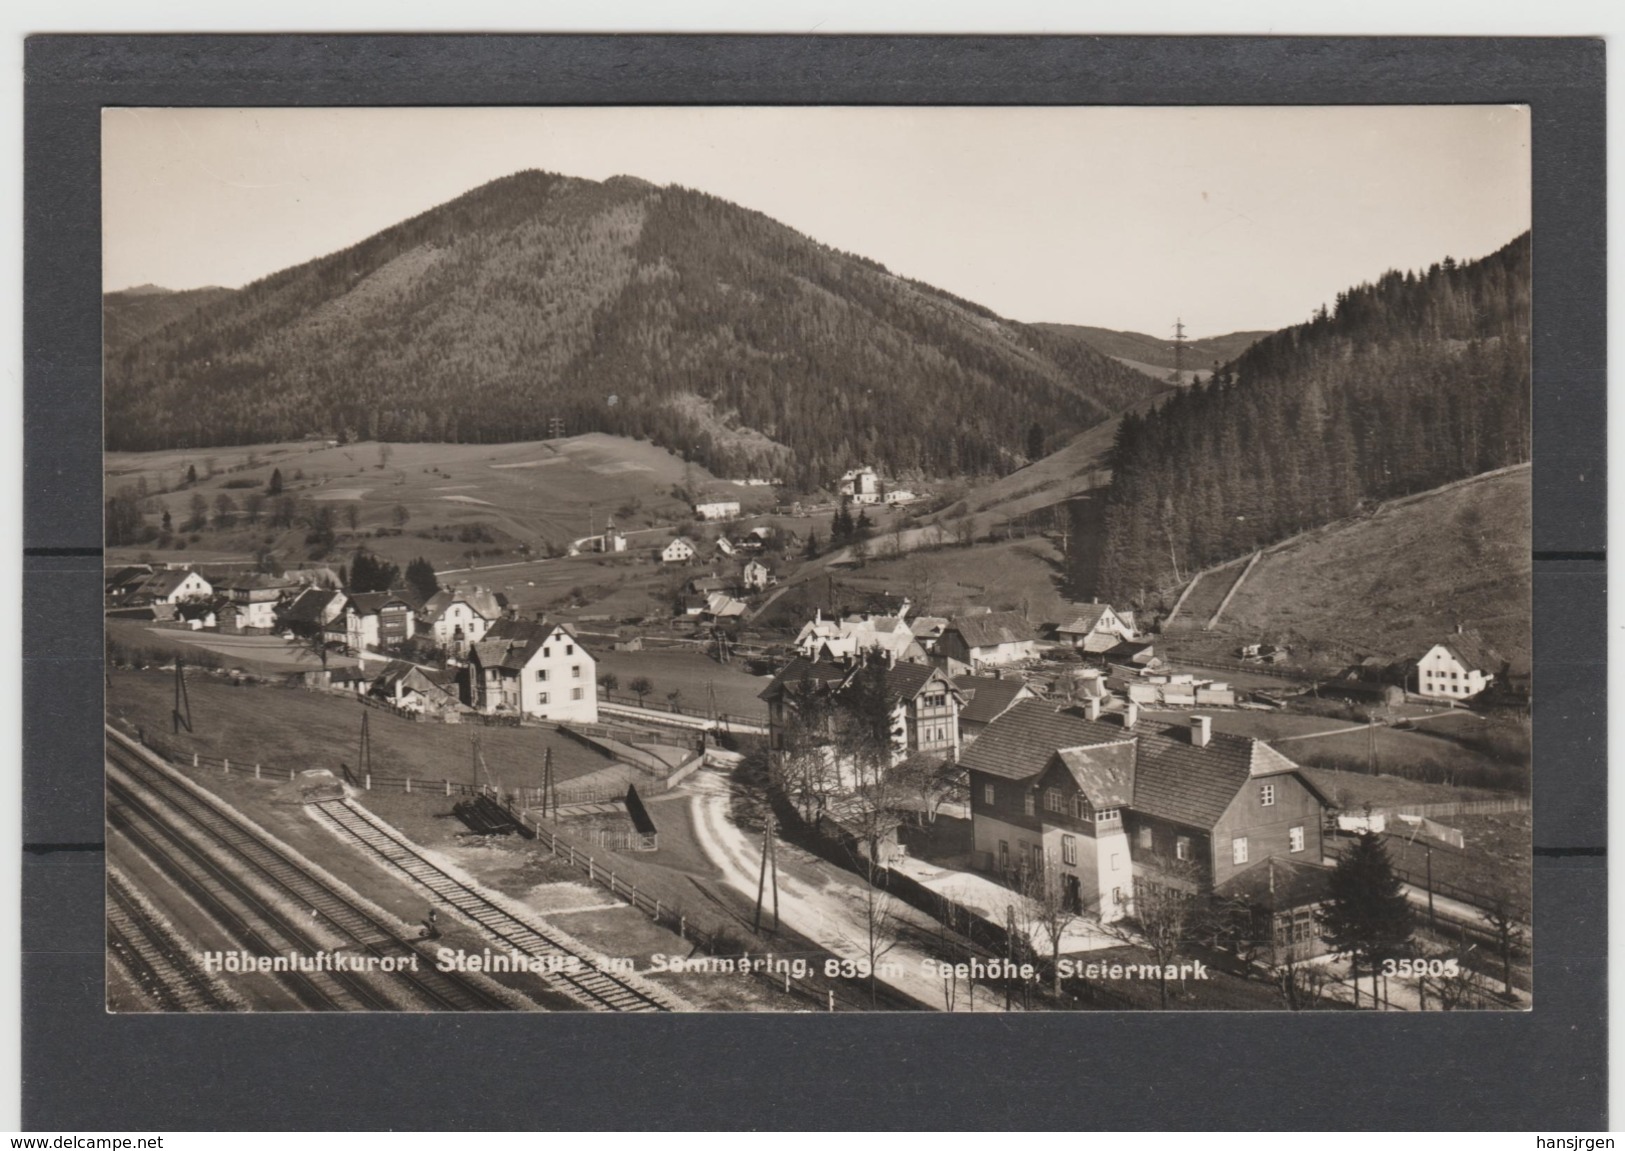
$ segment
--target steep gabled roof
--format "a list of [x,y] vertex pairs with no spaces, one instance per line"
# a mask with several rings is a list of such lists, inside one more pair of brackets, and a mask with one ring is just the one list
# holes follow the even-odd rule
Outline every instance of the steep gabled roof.
[[960,721],[976,724],[988,724],[1015,703],[1019,695],[1027,688],[1022,680],[1014,678],[1000,679],[989,676],[959,676],[952,681],[964,697],[965,703],[960,712]]
[[1111,606],[1103,604],[1091,604],[1078,607],[1070,621],[1061,625],[1056,631],[1063,633],[1087,633],[1094,629]]
[[1252,738],[1214,731],[1206,747],[1195,746],[1186,727],[1144,722],[1129,730],[1119,721],[1089,720],[1080,712],[1039,700],[1022,700],[993,721],[961,757],[965,768],[1009,779],[1032,779],[1043,772],[1057,751],[1115,744],[1131,738],[1135,747],[1131,809],[1187,826],[1212,828],[1242,788],[1256,776],[1291,774],[1324,802],[1323,798],[1284,755]]
[[1467,670],[1487,671],[1491,673],[1500,672],[1507,661],[1473,632],[1463,632],[1448,636],[1438,645],[1443,647]]
[[533,620],[503,618],[493,624],[482,640],[473,645],[472,653],[482,667],[499,667],[505,670],[518,671],[527,666],[544,644],[556,634],[560,634],[579,644],[579,640],[569,625]]
[[344,593],[336,590],[315,588],[306,588],[282,611],[282,619],[287,623],[319,624],[323,622],[323,616],[334,601],[343,599]]
[[1135,789],[1136,743],[1131,739],[1125,738],[1115,743],[1061,749],[1054,753],[1092,806],[1097,809],[1131,807]]
[[1032,641],[1037,638],[1035,631],[1020,614],[1012,612],[997,612],[974,616],[956,617],[947,628],[959,633],[968,647],[977,648]]
[[[141,593],[156,596],[167,596],[178,590],[187,579],[196,573],[192,568],[155,571],[139,588]],[[209,581],[203,580],[206,585]],[[203,578],[200,574],[199,579]]]

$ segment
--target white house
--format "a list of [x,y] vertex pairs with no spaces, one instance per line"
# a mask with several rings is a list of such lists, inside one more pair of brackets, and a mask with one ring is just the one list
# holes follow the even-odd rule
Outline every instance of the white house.
[[801,654],[810,659],[825,658],[839,660],[873,650],[885,653],[895,661],[922,664],[928,662],[925,651],[916,640],[905,617],[907,606],[896,616],[876,616],[865,613],[838,620],[823,618],[821,611],[815,613],[815,619],[804,625],[794,642]]
[[685,538],[679,536],[671,541],[660,553],[661,561],[665,563],[688,563],[696,556],[696,550],[693,544]]
[[487,631],[502,615],[502,605],[498,596],[487,589],[477,587],[467,590],[441,589],[418,610],[417,629],[431,634],[437,646],[462,655],[468,645],[483,639]]
[[1062,642],[1092,653],[1105,652],[1117,646],[1121,641],[1134,639],[1133,620],[1126,621],[1108,604],[1092,603],[1078,608],[1073,618],[1057,628],[1057,637]]
[[141,597],[151,603],[176,604],[206,599],[212,595],[214,590],[211,584],[193,569],[157,571],[143,583],[132,598]]
[[740,502],[736,500],[720,500],[695,504],[695,514],[699,519],[709,521],[734,519],[740,515],[741,507]]
[[1476,636],[1459,632],[1429,649],[1418,663],[1418,692],[1425,696],[1459,699],[1472,697],[1487,688],[1506,662]]
[[471,645],[467,703],[484,713],[523,714],[556,721],[597,722],[596,662],[568,626],[531,620],[503,619],[492,625],[484,639]]
[[996,612],[954,618],[944,630],[937,644],[939,654],[960,662],[974,670],[984,666],[995,666],[1017,662],[1035,657],[1036,634],[1022,616],[1012,612]]
[[840,494],[850,498],[854,504],[875,504],[882,500],[880,479],[872,467],[861,467],[847,472],[842,476],[839,486]]
[[777,582],[770,569],[764,564],[756,560],[751,560],[745,564],[742,575],[742,582],[745,589],[760,591]]

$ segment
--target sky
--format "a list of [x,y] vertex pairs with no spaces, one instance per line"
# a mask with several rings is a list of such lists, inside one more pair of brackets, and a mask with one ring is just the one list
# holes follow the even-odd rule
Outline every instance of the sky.
[[597,180],[620,173],[699,189],[772,216],[815,239],[990,307],[1010,319],[1083,324],[1169,336],[1177,317],[1195,337],[1299,323],[1343,289],[1394,269],[1485,256],[1530,226],[1529,118],[1523,107],[1454,105],[1335,108],[778,108],[106,109],[103,116],[104,288],[238,286],[348,245],[492,179],[531,167]]

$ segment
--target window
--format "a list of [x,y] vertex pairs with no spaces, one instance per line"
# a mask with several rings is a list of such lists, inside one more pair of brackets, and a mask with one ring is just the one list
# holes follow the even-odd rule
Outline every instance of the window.
[[565,650],[565,654],[568,656],[574,654],[574,650],[573,645],[567,644]]
[[571,671],[572,673],[572,677],[577,679],[581,678],[581,665],[572,665]]
[[571,699],[576,700],[581,700],[584,698],[583,693],[583,689],[579,687],[572,689]]
[[1261,805],[1266,807],[1275,805],[1275,788],[1273,784],[1264,784],[1260,786],[1260,799]]
[[551,658],[551,651],[550,647],[544,646],[542,653],[544,659]]
[[544,668],[538,669],[536,674],[538,682],[546,682],[548,679],[548,670]]
[[1150,826],[1140,827],[1138,835],[1139,841],[1139,846],[1142,850],[1151,851],[1154,847],[1153,830]]
[[983,790],[983,800],[985,805],[992,806],[996,805],[996,794],[995,785],[991,783],[985,783]]
[[544,691],[538,694],[538,703],[545,706],[549,701],[549,696],[548,692]]
[[1289,828],[1289,844],[1291,853],[1303,852],[1305,846],[1305,840],[1304,829],[1302,825]]
[[1045,791],[1045,810],[1064,814],[1066,808],[1065,797],[1059,789],[1051,788]]
[[1096,820],[1101,823],[1108,823],[1120,821],[1121,815],[1120,809],[1101,809],[1096,816]]
[[1036,814],[1036,807],[1034,794],[1031,790],[1024,792],[1024,811],[1027,816],[1032,816]]
[[1062,835],[1062,851],[1063,861],[1066,865],[1075,866],[1077,862],[1076,837],[1071,835]]
[[1073,813],[1074,817],[1080,820],[1087,821],[1091,818],[1087,802],[1084,796],[1080,792],[1073,795]]
[[1232,840],[1232,848],[1233,864],[1240,865],[1248,862],[1248,841],[1246,837],[1239,837]]
[[942,692],[937,692],[924,697],[923,701],[923,705],[928,708],[940,708],[946,706],[946,694]]
[[1189,836],[1176,836],[1175,851],[1176,859],[1187,861],[1192,859],[1192,844]]
[[1001,872],[1009,872],[1009,846],[1008,841],[1000,840],[998,844],[998,865]]

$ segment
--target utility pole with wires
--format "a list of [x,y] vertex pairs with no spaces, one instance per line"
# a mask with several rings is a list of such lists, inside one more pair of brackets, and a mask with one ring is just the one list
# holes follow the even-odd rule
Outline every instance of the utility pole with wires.
[[370,735],[370,710],[363,709],[358,754],[358,771],[364,779],[372,773],[372,747]]
[[189,733],[193,731],[193,726],[188,693],[184,673],[184,660],[177,656],[175,663],[175,698],[172,713],[172,725],[173,733],[178,734],[183,726]]
[[545,819],[551,807],[552,819],[556,824],[558,817],[558,805],[551,747],[546,747],[544,753],[542,795],[542,814]]
[[771,869],[772,889],[773,933],[779,930],[779,889],[776,856],[775,815],[769,807],[766,817],[761,864],[753,930],[760,935],[766,884]]

